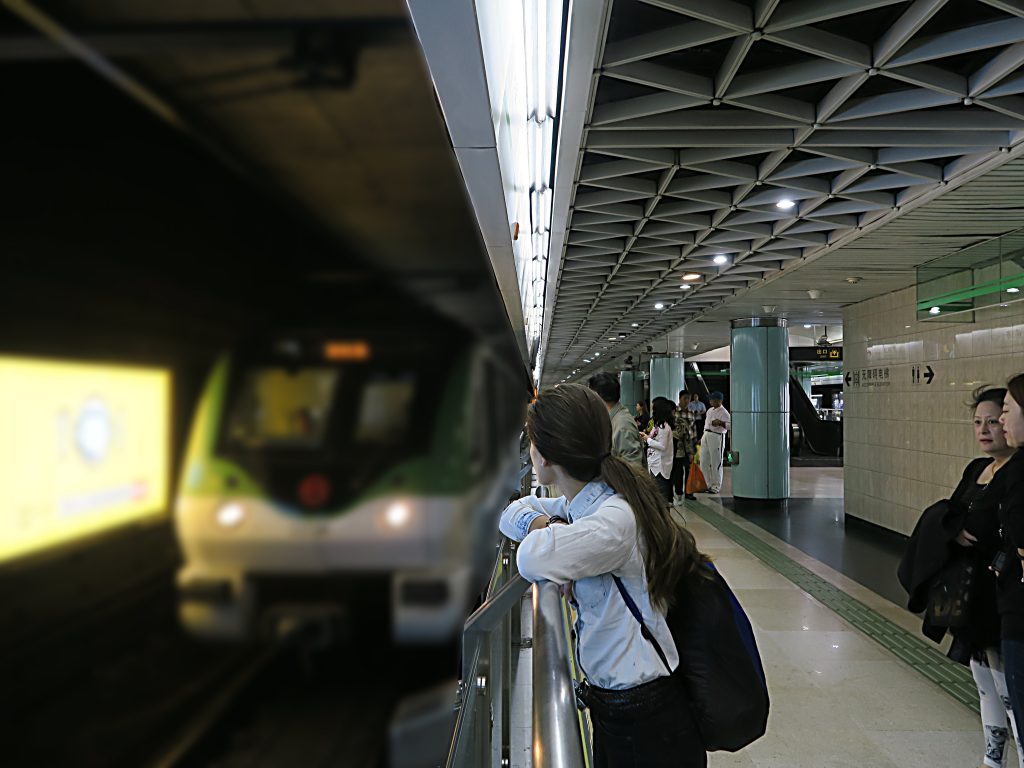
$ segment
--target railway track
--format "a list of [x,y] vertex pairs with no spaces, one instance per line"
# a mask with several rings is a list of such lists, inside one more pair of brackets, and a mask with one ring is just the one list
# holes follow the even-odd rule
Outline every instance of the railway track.
[[450,673],[450,651],[398,651],[385,646],[344,646],[311,650],[299,640],[255,654],[237,669],[180,728],[164,750],[146,764],[151,768],[287,768],[385,768],[387,764],[387,735],[392,712],[402,697]]

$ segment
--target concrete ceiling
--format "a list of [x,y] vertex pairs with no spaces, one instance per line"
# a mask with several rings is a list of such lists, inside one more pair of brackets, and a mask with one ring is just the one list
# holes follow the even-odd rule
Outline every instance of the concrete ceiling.
[[[607,22],[592,88],[545,355],[544,383],[555,383],[577,369],[581,375],[682,325],[686,340],[706,348],[728,341],[727,319],[771,310],[815,325],[840,323],[842,306],[913,284],[913,266],[975,241],[1017,228],[1023,222],[1017,204],[1006,201],[1024,193],[1024,170],[1017,161],[1024,124],[1024,4],[1002,0],[615,0]],[[805,294],[811,288],[824,291],[816,302]],[[775,205],[785,198],[795,204],[785,211]],[[699,276],[683,290],[683,274]]]
[[[59,33],[47,38],[31,20],[40,10],[77,44],[96,70],[106,61],[136,85],[117,85],[268,193],[336,238],[342,251],[354,253],[388,277],[377,287],[381,303],[408,301],[411,294],[503,349],[514,349],[515,342],[465,192],[426,69],[402,0],[219,0],[155,3],[142,0],[55,0],[34,6],[21,0],[0,0],[0,39],[0,61],[74,61]],[[336,268],[324,267],[305,276],[312,287],[348,281],[348,265],[340,257]],[[281,252],[282,269],[286,271],[294,255]]]

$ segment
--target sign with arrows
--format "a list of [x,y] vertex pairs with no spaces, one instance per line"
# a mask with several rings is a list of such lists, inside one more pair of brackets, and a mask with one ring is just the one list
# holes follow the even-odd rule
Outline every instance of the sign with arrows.
[[[915,365],[911,367],[911,374],[912,384],[917,385],[921,383],[922,376],[921,365]],[[929,365],[925,365],[925,370],[923,374],[926,384],[931,384],[934,378],[935,374],[931,366]]]

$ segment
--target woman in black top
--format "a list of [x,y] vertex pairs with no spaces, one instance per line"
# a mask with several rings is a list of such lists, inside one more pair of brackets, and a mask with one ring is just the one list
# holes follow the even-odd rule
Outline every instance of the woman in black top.
[[647,431],[651,417],[648,406],[646,401],[642,400],[637,402],[636,407],[637,412],[634,418],[638,428],[641,431]]
[[[999,509],[999,517],[1004,546],[1002,563],[993,563],[993,569],[997,574],[999,587],[998,604],[1001,619],[1002,653],[1008,691],[1018,732],[1024,732],[1024,631],[1024,582],[1021,558],[1024,558],[1024,451],[1019,450],[999,472],[1004,478],[1004,490]],[[1019,374],[1009,381],[1000,419],[1009,447],[1024,448],[1024,374]]]
[[[952,530],[958,530],[954,541],[961,546],[960,556],[972,564],[975,580],[971,594],[971,605],[968,625],[949,630],[955,639],[949,655],[959,659],[968,658],[978,688],[985,741],[984,767],[1002,768],[1008,723],[1013,721],[1007,706],[1008,694],[1000,646],[1000,623],[996,600],[996,576],[986,568],[1001,547],[998,512],[1007,476],[1002,470],[1015,454],[1015,449],[1007,444],[1000,420],[1006,389],[997,388],[974,392],[974,438],[985,456],[969,463],[959,484],[950,499]],[[1016,741],[1020,767],[1024,768],[1024,753],[1018,737]]]

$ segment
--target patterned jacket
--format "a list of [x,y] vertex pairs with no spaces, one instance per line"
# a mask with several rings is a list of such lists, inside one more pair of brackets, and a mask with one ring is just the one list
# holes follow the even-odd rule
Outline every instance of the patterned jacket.
[[695,420],[695,414],[686,408],[675,410],[675,415],[673,432],[676,442],[675,456],[694,456],[696,435]]

